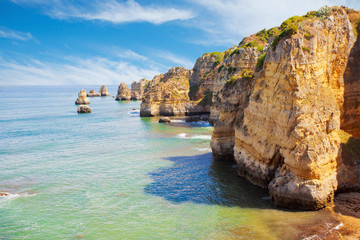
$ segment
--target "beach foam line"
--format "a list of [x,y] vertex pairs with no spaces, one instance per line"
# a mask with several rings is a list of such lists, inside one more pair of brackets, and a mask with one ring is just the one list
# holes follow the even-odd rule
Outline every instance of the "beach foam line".
[[13,194],[6,192],[0,192],[3,194],[0,194],[0,201],[4,201],[11,200],[21,197],[29,197],[36,196],[36,193],[32,193],[26,192],[17,194]]
[[211,148],[195,148],[196,150],[204,152],[211,152],[212,151]]
[[177,135],[178,138],[187,139],[198,139],[211,140],[211,135],[189,135],[185,133],[181,133]]
[[184,123],[186,121],[184,120],[178,120],[174,119],[176,120],[171,120],[171,122],[178,123]]

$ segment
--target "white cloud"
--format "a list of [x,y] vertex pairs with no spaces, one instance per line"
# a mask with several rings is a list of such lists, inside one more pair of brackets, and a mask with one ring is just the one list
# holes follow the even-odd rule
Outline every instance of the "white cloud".
[[156,57],[160,58],[166,61],[167,62],[166,66],[167,65],[173,66],[173,64],[178,64],[176,65],[182,66],[188,69],[190,69],[193,67],[194,63],[194,62],[184,57],[180,56],[177,55],[170,52],[161,50],[157,50],[155,54],[156,54]]
[[123,81],[129,84],[135,80],[136,81],[144,77],[150,79],[155,75],[160,73],[157,70],[141,68],[123,61],[114,61],[104,58],[95,58],[83,59],[76,57],[69,57],[65,60],[68,62],[63,64],[48,62],[42,62],[38,60],[31,60],[25,63],[13,61],[7,61],[0,57],[0,85],[52,85],[75,84],[82,84],[86,85],[95,84],[118,84]]
[[169,21],[178,20],[185,20],[193,18],[194,14],[190,10],[176,9],[178,8],[158,6],[156,5],[143,6],[139,4],[134,0],[119,1],[115,0],[103,0],[87,1],[83,0],[78,2],[53,0],[11,0],[15,3],[21,5],[37,5],[43,8],[45,14],[57,19],[70,19],[97,20],[111,22],[117,24],[133,22],[149,22],[155,24],[161,24]]
[[189,3],[197,5],[203,12],[198,18],[193,21],[193,25],[207,32],[206,39],[196,40],[191,42],[206,45],[212,44],[217,45],[223,45],[229,43],[236,44],[244,37],[252,34],[262,29],[278,26],[285,20],[290,17],[296,15],[302,15],[311,10],[316,10],[325,5],[331,6],[336,5],[345,5],[356,9],[360,9],[360,1],[350,0],[299,0],[258,0],[254,1],[244,0],[188,0]]
[[0,38],[14,39],[17,40],[25,41],[29,40],[33,38],[31,34],[32,33],[27,32],[23,32],[17,31],[1,26],[0,27]]

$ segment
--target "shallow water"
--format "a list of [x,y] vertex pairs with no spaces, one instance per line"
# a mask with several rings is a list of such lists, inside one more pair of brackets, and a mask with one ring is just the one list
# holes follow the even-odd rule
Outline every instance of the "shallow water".
[[[81,87],[75,86],[47,87],[36,87],[26,86],[16,87],[0,86],[0,192],[8,192],[13,195],[0,198],[0,239],[72,239],[76,238],[93,239],[299,239],[311,235],[311,229],[331,229],[340,223],[328,210],[317,212],[299,212],[276,209],[269,199],[267,191],[254,186],[236,176],[232,163],[212,161],[210,143],[212,127],[205,123],[187,123],[181,120],[168,124],[159,124],[156,118],[139,118],[139,102],[117,102],[111,97],[90,98],[92,114],[77,114],[74,102]],[[108,86],[111,95],[116,95],[116,86]],[[86,86],[87,90],[94,88],[98,90],[100,86]]]

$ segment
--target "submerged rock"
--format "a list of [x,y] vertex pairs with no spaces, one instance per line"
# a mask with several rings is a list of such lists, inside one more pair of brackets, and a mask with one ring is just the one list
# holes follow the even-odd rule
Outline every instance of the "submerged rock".
[[86,105],[80,105],[77,110],[78,113],[91,113],[92,111],[90,107]]
[[75,104],[79,105],[82,104],[90,104],[90,102],[87,98],[86,90],[83,89],[79,92],[78,97],[75,102]]
[[102,85],[100,89],[100,91],[99,91],[101,96],[110,96],[110,95],[106,86],[104,85]]
[[100,93],[97,92],[93,89],[89,90],[89,93],[87,95],[87,97],[97,97],[101,96]]
[[170,118],[168,117],[162,117],[159,119],[159,123],[167,123],[171,122]]
[[119,85],[118,90],[118,92],[115,100],[130,100],[131,98],[131,92],[127,85],[123,82]]

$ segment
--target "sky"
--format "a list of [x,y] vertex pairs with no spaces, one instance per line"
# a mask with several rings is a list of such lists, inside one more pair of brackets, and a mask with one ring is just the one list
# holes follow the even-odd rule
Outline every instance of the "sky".
[[129,84],[142,78],[151,79],[157,74],[166,72],[170,67],[181,66],[191,69],[198,57],[207,52],[223,51],[239,43],[243,38],[265,28],[267,29],[279,25],[288,18],[295,15],[302,15],[311,10],[317,10],[323,6],[343,5],[360,10],[360,0],[219,0],[154,0],[150,1],[142,0],[0,0],[0,85],[118,85],[121,81]]

